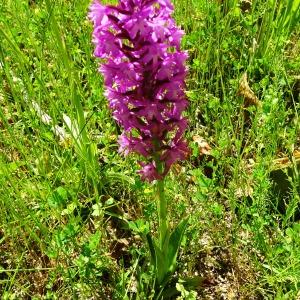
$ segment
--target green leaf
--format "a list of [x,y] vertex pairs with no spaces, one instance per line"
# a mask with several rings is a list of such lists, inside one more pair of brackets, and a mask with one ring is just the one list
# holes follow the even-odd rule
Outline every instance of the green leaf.
[[109,199],[105,201],[105,205],[109,206],[114,204],[115,200],[111,197]]
[[98,248],[100,241],[101,237],[101,233],[102,232],[98,231],[97,232],[89,237],[89,249],[92,250],[96,250]]
[[66,191],[63,187],[59,187],[48,197],[47,201],[50,207],[55,208],[61,207],[65,205],[68,198],[68,194],[67,189]]
[[172,233],[169,239],[168,249],[167,256],[168,271],[172,274],[175,270],[178,251],[180,247],[183,236],[189,220],[189,216],[188,218],[183,219],[177,226]]
[[73,214],[74,211],[77,207],[77,203],[74,202],[70,203],[68,206],[67,204],[67,208],[62,211],[61,214],[62,215],[69,215]]
[[103,212],[102,206],[101,203],[96,203],[98,204],[94,204],[92,207],[93,209],[92,215],[97,217],[98,216],[102,216]]
[[141,235],[146,235],[148,234],[150,230],[149,223],[148,223],[141,219],[137,219],[136,221],[129,221],[128,224],[129,229],[130,229],[137,233]]
[[165,257],[165,253],[161,250],[152,238],[149,232],[146,236],[151,256],[151,262],[154,266],[156,275],[157,283],[158,286],[164,286],[164,283],[166,283],[168,278],[168,266],[167,261]]
[[168,262],[166,259],[165,254],[154,242],[155,256],[156,260],[155,264],[156,268],[156,272],[157,282],[159,286],[164,286],[167,281],[169,276],[168,271],[168,266],[169,268]]
[[148,244],[150,252],[151,257],[151,261],[155,268],[156,268],[156,263],[157,259],[156,258],[156,254],[153,241],[151,236],[149,232],[146,236],[146,237]]

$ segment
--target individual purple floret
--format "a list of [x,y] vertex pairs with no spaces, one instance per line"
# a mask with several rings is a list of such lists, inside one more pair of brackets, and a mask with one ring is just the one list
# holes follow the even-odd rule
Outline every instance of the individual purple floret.
[[[187,53],[180,50],[180,44],[183,31],[177,28],[171,16],[173,6],[169,0],[120,0],[117,6],[103,5],[96,1],[91,5],[89,16],[94,24],[93,41],[95,45],[94,55],[102,59],[99,71],[104,75],[105,95],[109,101],[109,105],[117,122],[125,129],[119,139],[120,151],[126,155],[131,152],[139,153],[146,161],[140,162],[142,168],[139,172],[143,180],[152,181],[156,179],[162,179],[176,161],[185,159],[189,151],[183,136],[188,121],[181,115],[188,105],[184,91],[187,69],[185,65]],[[164,166],[159,169],[158,164]]]

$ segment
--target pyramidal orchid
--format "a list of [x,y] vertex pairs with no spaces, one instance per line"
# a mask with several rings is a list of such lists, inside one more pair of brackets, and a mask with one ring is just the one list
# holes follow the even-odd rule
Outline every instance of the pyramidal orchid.
[[185,159],[188,153],[187,145],[182,136],[187,126],[187,120],[181,114],[187,106],[187,100],[184,92],[187,69],[185,65],[187,53],[180,50],[180,43],[183,31],[177,28],[171,16],[173,8],[169,0],[120,0],[117,6],[103,5],[96,1],[91,5],[89,17],[94,24],[93,39],[95,46],[94,55],[102,59],[99,70],[104,75],[105,93],[114,117],[124,130],[123,134],[119,137],[120,151],[126,154],[133,152],[140,154],[144,160],[139,163],[141,167],[140,174],[143,180],[152,181],[156,179],[161,179],[165,176],[176,161]]
[[154,242],[148,233],[147,239],[151,255],[151,260],[156,272],[156,290],[159,298],[170,277],[175,271],[177,254],[188,220],[184,218],[171,233],[167,217],[167,202],[164,191],[164,178],[174,163],[187,157],[189,151],[186,142],[183,137],[188,122],[182,115],[188,104],[184,91],[187,69],[185,65],[187,58],[187,53],[179,48],[183,31],[176,26],[172,17],[173,7],[170,0],[119,0],[118,6],[104,5],[97,1],[93,2],[90,8],[89,17],[94,24],[93,39],[95,46],[94,55],[101,59],[99,71],[103,74],[106,96],[115,119],[124,130],[119,139],[120,151],[126,155],[133,152],[138,154],[143,158],[139,163],[142,168],[138,171],[142,179],[151,182],[156,180],[157,204],[159,223],[159,241]]

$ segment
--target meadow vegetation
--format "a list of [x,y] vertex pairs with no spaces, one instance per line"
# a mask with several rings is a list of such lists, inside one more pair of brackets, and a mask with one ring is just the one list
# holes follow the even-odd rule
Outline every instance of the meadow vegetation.
[[[123,157],[118,152],[117,138],[121,131],[111,116],[103,91],[102,80],[91,42],[92,25],[87,18],[89,0],[8,0],[0,2],[0,276],[0,296],[5,299],[153,299],[154,278],[149,266],[147,245],[142,237],[144,233],[156,231],[157,219],[152,185],[142,181],[137,172],[136,156]],[[175,287],[168,299],[300,299],[300,182],[299,171],[300,151],[299,128],[300,72],[300,0],[174,0],[176,22],[185,32],[182,47],[189,52],[187,88],[189,129],[187,135],[191,150],[189,159],[176,165],[166,180],[167,200],[174,225],[185,215],[190,217],[179,255],[177,270],[169,285]]]

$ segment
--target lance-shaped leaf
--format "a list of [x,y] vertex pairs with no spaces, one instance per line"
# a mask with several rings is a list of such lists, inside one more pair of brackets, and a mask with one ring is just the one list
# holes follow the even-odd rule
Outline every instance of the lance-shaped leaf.
[[172,273],[175,271],[178,252],[180,247],[183,236],[189,220],[189,218],[185,218],[179,223],[172,233],[169,239],[167,254],[167,258],[166,256],[168,267],[168,272]]

